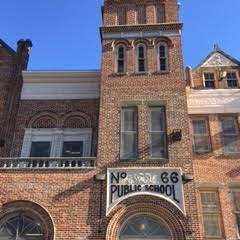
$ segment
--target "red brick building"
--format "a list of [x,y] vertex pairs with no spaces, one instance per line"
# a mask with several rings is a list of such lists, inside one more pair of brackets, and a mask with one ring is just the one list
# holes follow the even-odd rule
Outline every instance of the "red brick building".
[[[195,94],[211,95],[210,91],[219,91],[201,89],[213,83],[202,84],[201,78],[205,64],[218,53],[235,64],[230,68],[238,69],[239,63],[218,49],[193,71],[187,70],[187,92],[184,77],[181,43],[181,33],[182,25],[178,19],[178,5],[176,0],[159,0],[129,1],[105,0],[103,8],[103,25],[100,29],[102,42],[102,62],[100,71],[26,71],[31,42],[22,40],[18,42],[18,51],[14,51],[1,40],[0,45],[0,81],[2,93],[0,97],[1,120],[0,151],[0,184],[1,188],[0,201],[0,240],[15,239],[22,240],[85,240],[90,239],[97,240],[160,239],[164,240],[203,239],[236,239],[239,202],[229,200],[239,198],[239,162],[236,154],[225,155],[221,143],[217,120],[223,115],[223,124],[236,123],[236,132],[226,136],[226,149],[232,149],[231,142],[237,143],[238,134],[236,107],[234,112],[203,112],[197,107]],[[227,81],[228,73],[221,67],[213,65],[211,69],[221,75],[223,80],[235,87],[234,75],[231,70],[231,79]],[[203,133],[202,119],[206,122],[205,118],[209,119],[211,134]],[[216,96],[222,99],[225,95],[222,89]],[[200,125],[200,133],[195,132],[196,124]],[[203,143],[206,139],[209,143],[207,148]],[[232,89],[237,97],[238,89]],[[211,72],[207,71],[211,82]],[[223,206],[219,200],[228,204]],[[196,149],[204,150],[199,154]],[[194,139],[192,152],[192,136]]]
[[188,101],[188,109],[190,116],[190,128],[192,129],[193,157],[194,176],[196,185],[199,210],[199,221],[201,224],[201,231],[206,238],[229,239],[239,239],[240,235],[240,163],[239,146],[240,148],[239,136],[240,90],[239,92],[240,80],[239,72],[240,68],[240,62],[230,56],[215,46],[213,51],[197,66],[193,70],[187,69],[186,73],[188,85],[187,89]]

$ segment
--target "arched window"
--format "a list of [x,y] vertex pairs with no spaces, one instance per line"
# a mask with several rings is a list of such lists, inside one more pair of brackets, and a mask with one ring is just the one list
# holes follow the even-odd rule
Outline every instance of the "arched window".
[[24,213],[19,212],[15,214],[8,217],[4,218],[0,224],[0,240],[12,239],[21,240],[45,240],[42,227],[40,223],[40,222]]
[[138,45],[137,48],[137,71],[140,72],[145,72],[146,70],[146,53],[145,46],[143,45]]
[[123,46],[119,46],[117,49],[117,63],[116,63],[117,65],[116,70],[118,73],[122,73],[125,72],[125,47]]
[[168,47],[166,43],[160,43],[158,46],[158,54],[159,70],[160,72],[164,72],[168,71]]
[[156,240],[156,239],[161,240],[172,240],[172,237],[170,232],[167,226],[158,220],[149,216],[144,215],[140,215],[132,218],[127,221],[123,226],[122,231],[121,229],[119,240],[137,240],[141,239]]

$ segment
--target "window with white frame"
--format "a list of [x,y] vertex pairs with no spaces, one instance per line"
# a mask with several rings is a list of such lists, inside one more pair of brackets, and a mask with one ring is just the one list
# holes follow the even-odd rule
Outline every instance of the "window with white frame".
[[150,153],[151,158],[167,159],[167,143],[166,122],[165,107],[151,107],[149,108],[150,112]]
[[158,46],[158,56],[159,70],[160,72],[164,72],[168,71],[168,47],[166,43],[160,43]]
[[213,190],[214,191],[200,191],[201,209],[202,220],[203,222],[204,236],[207,238],[221,238],[222,236],[222,232],[221,228],[222,224],[221,217],[220,207],[218,195],[218,192]]
[[204,84],[205,88],[212,89],[216,88],[215,87],[215,78],[214,73],[208,72],[209,73],[204,73]]
[[240,240],[240,189],[237,189],[232,191],[233,205],[234,208],[233,208],[236,221],[237,235]]
[[193,140],[193,151],[198,153],[209,152],[210,150],[210,141],[208,127],[207,119],[203,118],[199,118],[197,119],[192,119]]
[[137,48],[137,71],[140,72],[145,72],[146,70],[146,50],[145,46],[141,44],[142,45],[138,45]]
[[237,74],[236,72],[227,72],[226,80],[227,82],[227,87],[230,88],[236,88],[238,87],[238,83]]
[[24,139],[22,148],[21,157],[86,157],[91,155],[91,149],[92,129],[56,129],[58,128],[50,129],[46,129],[40,128],[42,129],[25,129]]
[[222,117],[221,120],[222,130],[223,142],[224,148],[224,152],[229,153],[236,153],[240,152],[239,136],[239,132],[238,127],[237,118],[233,117]]

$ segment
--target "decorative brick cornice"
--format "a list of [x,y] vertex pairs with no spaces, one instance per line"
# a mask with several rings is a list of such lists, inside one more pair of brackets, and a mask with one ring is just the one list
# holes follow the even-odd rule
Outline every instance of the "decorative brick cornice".
[[154,24],[150,24],[132,25],[127,25],[109,26],[104,26],[100,28],[101,34],[106,33],[118,33],[123,32],[142,31],[166,31],[177,30],[181,30],[182,28],[183,23],[179,23],[175,22],[177,23],[168,23]]

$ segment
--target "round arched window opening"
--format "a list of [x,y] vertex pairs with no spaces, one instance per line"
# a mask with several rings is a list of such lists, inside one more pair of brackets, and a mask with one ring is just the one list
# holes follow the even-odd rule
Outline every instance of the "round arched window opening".
[[134,217],[127,220],[123,226],[120,232],[119,240],[137,240],[141,239],[154,240],[158,239],[161,240],[172,240],[172,236],[167,226],[161,221],[156,218],[150,217],[152,216],[143,215],[139,215]]
[[40,221],[25,213],[17,212],[19,213],[12,214],[9,216],[4,217],[2,221],[0,223],[0,240],[5,240],[9,239],[16,240],[45,240],[42,226],[40,222]]

